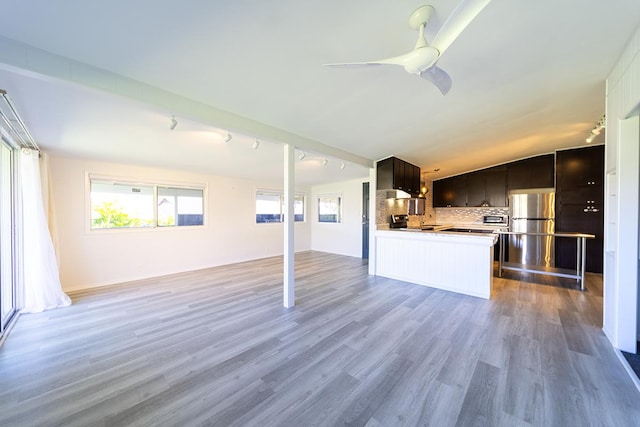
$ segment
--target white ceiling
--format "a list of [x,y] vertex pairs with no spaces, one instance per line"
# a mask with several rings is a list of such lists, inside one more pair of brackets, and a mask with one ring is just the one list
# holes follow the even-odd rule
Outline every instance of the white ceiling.
[[[579,147],[605,111],[605,80],[633,32],[640,24],[640,3],[636,0],[492,1],[449,48],[438,63],[453,78],[453,88],[445,97],[431,84],[398,68],[334,69],[321,66],[325,63],[375,60],[404,53],[414,46],[416,33],[407,26],[408,16],[424,1],[337,1],[182,1],[152,0],[95,2],[86,1],[10,0],[3,2],[0,36],[146,84],[243,118],[239,120],[204,120],[188,113],[194,109],[164,107],[4,65],[0,70],[0,88],[8,91],[41,148],[66,155],[152,165],[270,181],[282,178],[283,153],[277,135],[315,150],[296,163],[296,179],[304,185],[368,175],[357,159],[377,160],[394,154],[427,170],[441,169],[428,177],[437,178],[568,147]],[[431,0],[437,12],[425,32],[429,41],[458,1]],[[262,125],[272,130],[256,152],[250,148]],[[172,113],[180,121],[175,131],[167,129]],[[227,144],[221,138],[228,128],[235,138]],[[339,157],[350,159],[341,170]],[[320,165],[325,156],[330,160],[326,168]]]

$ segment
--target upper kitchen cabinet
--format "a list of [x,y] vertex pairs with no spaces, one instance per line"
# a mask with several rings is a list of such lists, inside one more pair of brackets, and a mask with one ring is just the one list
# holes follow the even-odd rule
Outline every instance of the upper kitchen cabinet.
[[567,188],[567,187],[598,186],[603,185],[604,175],[604,145],[600,145],[591,147],[557,151],[557,186]]
[[517,189],[538,188],[554,188],[554,154],[548,154],[517,161],[507,164],[507,185],[509,190]]
[[404,191],[414,196],[418,195],[420,191],[420,168],[407,162],[395,157],[391,157],[377,162],[377,190],[395,189]]
[[507,173],[506,166],[503,165],[440,180],[434,181],[433,186],[433,193],[434,207],[478,207],[482,206],[503,207],[507,205],[506,190],[506,185]]
[[467,174],[467,206],[483,206],[502,207],[507,206],[506,189],[507,171],[506,166],[503,165],[474,172]]
[[454,177],[438,180],[433,182],[433,197],[434,207],[463,207],[467,206],[467,175],[459,175]]

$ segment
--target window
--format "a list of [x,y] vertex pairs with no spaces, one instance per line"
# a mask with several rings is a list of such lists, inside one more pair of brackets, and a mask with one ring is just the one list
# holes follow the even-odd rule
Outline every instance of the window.
[[203,191],[199,189],[158,187],[158,226],[176,226],[203,225]]
[[204,188],[187,188],[163,186],[152,184],[141,184],[90,178],[91,220],[91,229],[138,228],[168,227],[181,226],[203,225],[204,213]]
[[337,195],[326,195],[318,197],[318,222],[337,223],[341,222],[341,196]]
[[[256,223],[263,223],[284,222],[284,213],[286,209],[284,202],[284,193],[275,191],[264,191],[260,190],[256,192]],[[302,194],[296,194],[294,197],[294,221],[299,222],[304,222],[304,204],[305,196]]]

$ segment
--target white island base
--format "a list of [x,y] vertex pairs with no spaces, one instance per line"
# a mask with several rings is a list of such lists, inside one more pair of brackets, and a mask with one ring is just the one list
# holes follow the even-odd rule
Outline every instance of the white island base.
[[482,298],[490,299],[493,280],[494,245],[497,240],[497,234],[486,234],[401,230],[376,230],[376,275]]

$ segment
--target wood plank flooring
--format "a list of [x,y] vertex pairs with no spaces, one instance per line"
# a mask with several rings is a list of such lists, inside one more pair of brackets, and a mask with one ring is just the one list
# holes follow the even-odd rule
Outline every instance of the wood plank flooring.
[[0,426],[326,426],[343,425],[376,426],[471,426],[640,426],[640,395],[602,332],[602,276],[587,274],[586,292],[578,291],[574,281],[513,273],[495,279],[495,293],[490,301],[367,275],[367,266],[360,259],[316,252],[296,254],[296,307],[282,308],[282,259],[278,257],[72,293],[73,306],[21,317],[0,352]]

